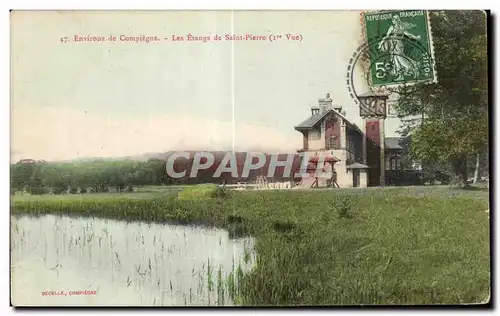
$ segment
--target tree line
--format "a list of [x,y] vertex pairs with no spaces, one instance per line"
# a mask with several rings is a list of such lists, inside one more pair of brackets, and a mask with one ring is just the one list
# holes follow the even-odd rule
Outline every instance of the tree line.
[[[140,161],[127,159],[117,160],[98,160],[82,162],[48,162],[41,160],[24,159],[10,165],[11,181],[11,193],[24,190],[32,194],[65,193],[107,192],[113,190],[120,192],[133,191],[134,187],[149,185],[163,185],[209,183],[235,183],[239,181],[254,181],[258,176],[267,174],[271,155],[267,155],[266,163],[260,168],[250,171],[248,177],[242,177],[242,172],[247,153],[236,153],[238,177],[234,177],[230,172],[223,172],[217,177],[213,176],[220,164],[225,153],[216,151],[214,164],[210,168],[197,172],[196,177],[190,177],[190,172],[193,165],[194,152],[189,159],[181,158],[176,159],[173,168],[177,172],[186,171],[185,176],[181,178],[171,178],[166,171],[166,159],[150,159],[146,161]],[[284,173],[285,167],[276,167],[274,181],[283,181],[286,177]],[[295,172],[299,170],[301,159],[297,154],[292,167]],[[286,154],[278,160],[285,160]]]
[[487,168],[489,155],[489,129],[488,118],[489,110],[488,85],[487,14],[483,11],[430,11],[430,18],[434,44],[435,66],[438,77],[437,83],[402,86],[397,90],[399,101],[396,107],[398,114],[403,120],[401,131],[403,136],[410,136],[411,142],[407,153],[412,159],[426,165],[443,166],[450,169],[456,182],[462,186],[466,185],[471,165],[475,165],[475,179],[479,174],[479,170]]
[[22,160],[10,166],[11,178],[11,186],[12,192],[25,190],[33,194],[42,194],[51,192],[56,193],[68,192],[73,193],[85,193],[89,190],[93,192],[107,192],[111,188],[116,188],[117,191],[131,191],[133,186],[148,185],[159,185],[167,183],[165,168],[165,162],[158,159],[151,159],[145,162],[128,160],[112,161],[100,161],[69,163],[49,163],[44,161]]

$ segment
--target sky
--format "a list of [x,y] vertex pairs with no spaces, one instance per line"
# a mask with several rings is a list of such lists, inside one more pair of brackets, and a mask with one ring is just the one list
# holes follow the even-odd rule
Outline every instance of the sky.
[[[310,115],[310,107],[316,103],[329,92],[334,103],[342,106],[351,121],[362,127],[357,106],[349,95],[345,78],[349,59],[361,43],[360,11],[145,11],[35,12],[11,12],[11,160],[16,161],[23,158],[58,160],[93,157],[116,157],[188,149],[293,152],[301,148],[302,135],[293,128]],[[189,33],[196,36],[235,34],[282,35],[282,39],[274,42],[267,41],[172,42],[172,36],[185,36]],[[116,36],[116,42],[61,42],[62,36],[72,40],[74,36]],[[158,36],[162,41],[146,43],[120,42],[119,36]],[[396,118],[385,121],[386,136],[395,136],[399,123]],[[355,73],[356,89],[367,89],[362,79],[363,72],[358,68]],[[283,39],[286,33],[300,35],[301,41]]]

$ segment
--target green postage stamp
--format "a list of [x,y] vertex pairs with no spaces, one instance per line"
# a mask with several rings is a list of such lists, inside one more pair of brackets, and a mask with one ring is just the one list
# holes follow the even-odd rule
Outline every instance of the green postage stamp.
[[388,11],[366,12],[363,17],[365,37],[368,43],[369,70],[368,77],[369,83],[372,87],[419,83],[423,82],[428,83],[437,82],[437,77],[434,65],[433,46],[428,11],[422,10],[407,10],[405,11]]

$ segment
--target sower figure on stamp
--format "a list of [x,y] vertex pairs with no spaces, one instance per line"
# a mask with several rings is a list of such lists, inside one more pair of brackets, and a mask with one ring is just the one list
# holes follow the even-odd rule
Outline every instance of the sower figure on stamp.
[[404,47],[404,38],[405,36],[411,39],[420,40],[420,36],[416,36],[407,31],[415,26],[414,24],[401,21],[400,17],[397,14],[392,17],[392,24],[389,28],[386,35],[380,42],[377,49],[390,54],[392,66],[391,75],[397,76],[396,81],[403,81],[405,75],[411,75],[416,79],[418,76],[418,63],[409,57],[405,55]]

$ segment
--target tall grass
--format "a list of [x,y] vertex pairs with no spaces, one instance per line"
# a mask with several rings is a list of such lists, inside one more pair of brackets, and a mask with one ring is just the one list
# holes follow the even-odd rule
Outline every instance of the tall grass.
[[[42,215],[47,213],[86,216],[95,216],[128,220],[163,221],[201,224],[224,228],[234,232],[236,236],[250,234],[256,238],[256,262],[250,273],[238,272],[238,267],[226,280],[234,302],[244,305],[294,305],[411,304],[472,303],[483,302],[489,297],[490,285],[489,219],[484,210],[488,208],[488,200],[475,198],[419,195],[415,197],[391,189],[372,191],[368,194],[349,194],[342,191],[297,191],[233,192],[228,199],[215,198],[178,200],[175,196],[153,196],[148,199],[123,198],[119,195],[101,199],[33,199],[13,198],[12,214]],[[210,269],[210,274],[217,276],[218,271]],[[212,285],[215,289],[221,290],[217,283]]]
[[202,184],[198,185],[187,187],[178,193],[177,199],[186,201],[195,200],[200,200],[214,198],[221,198],[226,197],[226,191],[215,184]]
[[[104,275],[111,276],[111,283],[106,284],[116,290],[131,287],[141,296],[141,304],[169,304],[164,294],[168,294],[170,298],[183,299],[183,305],[207,304],[212,305],[225,305],[234,303],[229,298],[239,295],[229,285],[229,275],[242,267],[233,261],[233,269],[219,258],[203,260],[198,257],[194,260],[191,275],[178,276],[186,272],[185,265],[179,266],[176,260],[183,257],[194,255],[198,256],[201,252],[193,252],[192,248],[182,246],[187,240],[189,234],[197,231],[200,237],[205,235],[198,229],[184,227],[184,234],[176,234],[180,240],[173,241],[168,238],[164,240],[162,236],[163,230],[173,228],[155,224],[152,232],[148,230],[142,232],[141,225],[153,226],[139,222],[132,224],[135,229],[128,230],[129,234],[124,234],[129,223],[103,220],[86,220],[82,218],[50,216],[42,219],[13,217],[11,245],[13,262],[16,266],[26,258],[41,257],[45,266],[37,266],[36,260],[29,260],[29,269],[38,269],[39,273],[47,273],[46,269],[64,273],[79,268],[97,270]],[[35,231],[40,231],[36,242],[24,239],[25,231],[29,235]],[[213,249],[208,252],[220,250],[224,251],[227,244],[218,243],[221,249]],[[107,231],[107,224],[112,226],[113,234]],[[16,298],[20,298],[26,303],[21,297],[23,293],[16,292]],[[200,271],[199,258],[203,265]],[[24,281],[15,279],[17,284]],[[167,243],[167,248],[159,247]],[[244,267],[245,271],[249,265],[245,263]],[[113,301],[113,294],[108,298]],[[251,252],[245,248],[245,253]],[[170,250],[175,247],[175,251]]]

